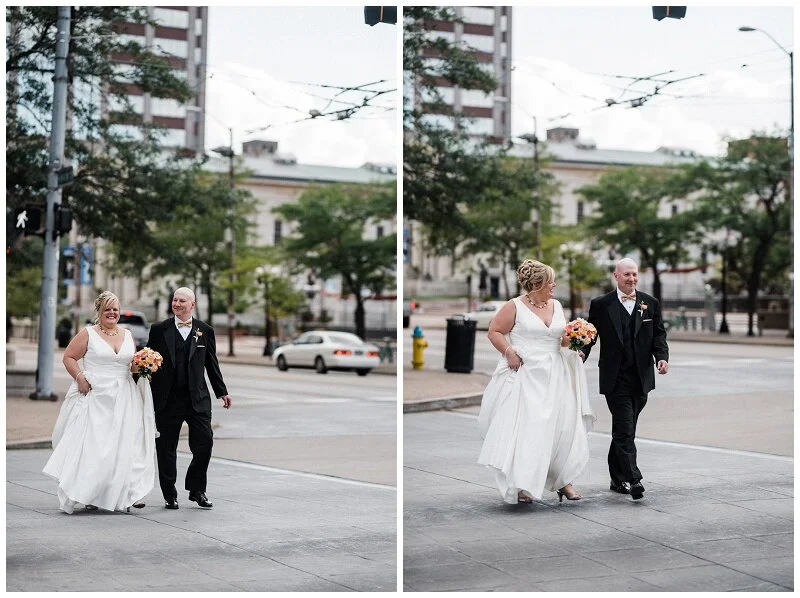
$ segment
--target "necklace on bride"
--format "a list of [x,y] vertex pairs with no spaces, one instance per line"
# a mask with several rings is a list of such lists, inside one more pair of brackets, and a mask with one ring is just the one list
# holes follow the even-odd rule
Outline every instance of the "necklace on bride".
[[525,295],[527,302],[534,307],[539,309],[543,309],[547,307],[548,303],[548,300],[545,300],[545,302],[541,304],[539,304],[532,300],[529,294]]
[[100,325],[99,327],[101,332],[106,335],[112,337],[117,336],[119,333],[120,328],[115,326],[114,332],[108,332]]

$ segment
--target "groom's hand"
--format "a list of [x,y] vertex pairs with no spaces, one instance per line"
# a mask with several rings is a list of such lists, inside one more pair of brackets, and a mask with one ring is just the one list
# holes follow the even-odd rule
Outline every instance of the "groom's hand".
[[230,395],[224,395],[226,396],[218,397],[223,401],[223,405],[225,409],[229,409],[231,407],[232,401]]
[[664,360],[660,360],[657,364],[657,369],[659,374],[667,374],[668,372],[668,362]]
[[586,357],[582,350],[580,350],[577,352],[579,356],[584,362],[586,361]]

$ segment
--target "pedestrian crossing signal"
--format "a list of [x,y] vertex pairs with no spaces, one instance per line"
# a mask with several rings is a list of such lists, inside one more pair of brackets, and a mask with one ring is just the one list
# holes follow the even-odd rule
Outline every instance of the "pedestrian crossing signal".
[[686,6],[680,6],[664,7],[652,6],[653,18],[659,21],[665,18],[670,18],[681,19],[685,17],[686,13]]
[[397,6],[366,6],[364,9],[365,23],[371,26],[381,22],[391,24],[396,24],[397,18]]

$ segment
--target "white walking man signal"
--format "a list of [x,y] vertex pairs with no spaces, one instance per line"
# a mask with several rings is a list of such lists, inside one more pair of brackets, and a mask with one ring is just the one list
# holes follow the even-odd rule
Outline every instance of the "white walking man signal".
[[20,228],[24,229],[26,225],[26,223],[28,219],[27,214],[27,210],[23,210],[18,216],[17,219],[16,228]]

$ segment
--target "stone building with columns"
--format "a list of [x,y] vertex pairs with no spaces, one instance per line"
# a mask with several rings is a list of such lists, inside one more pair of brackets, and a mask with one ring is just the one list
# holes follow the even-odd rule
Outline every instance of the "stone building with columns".
[[[237,187],[250,191],[257,201],[254,232],[256,245],[277,245],[284,236],[291,234],[291,227],[273,212],[274,208],[297,200],[309,186],[339,183],[346,184],[362,184],[394,182],[397,176],[395,165],[367,163],[357,168],[351,168],[299,163],[293,155],[278,152],[278,143],[272,141],[255,140],[244,142],[241,155],[237,155],[237,169],[249,172],[246,178],[237,180]],[[68,287],[67,304],[74,309],[79,309],[83,320],[91,314],[91,304],[98,289],[110,290],[119,296],[123,308],[141,311],[151,320],[162,319],[166,314],[167,302],[171,288],[185,283],[177,279],[140,281],[132,278],[116,276],[104,266],[104,250],[102,240],[81,239],[73,229],[71,241],[73,246],[88,245],[93,249],[92,278],[90,284],[80,286],[80,299],[75,285]],[[297,288],[313,294],[312,311],[317,313],[324,308],[334,319],[335,324],[350,325],[355,301],[340,299],[341,286],[338,280],[319,281],[309,289],[304,275],[295,280]],[[387,298],[367,302],[367,326],[394,328],[396,320],[396,300],[393,293],[387,293]],[[368,239],[397,232],[395,219],[378,222],[364,233]],[[210,156],[204,166],[207,171],[227,177],[229,170],[228,158]],[[263,313],[255,307],[251,313],[237,315],[238,321],[245,325],[257,325],[263,321]],[[207,297],[198,294],[198,307],[203,318],[208,317]],[[215,324],[225,324],[224,314],[219,314],[213,320]]]
[[[547,130],[547,144],[538,151],[551,159],[543,167],[555,177],[559,185],[559,191],[554,200],[557,207],[555,214],[556,222],[562,225],[574,225],[592,214],[592,207],[576,192],[580,187],[596,183],[600,177],[616,168],[639,166],[660,167],[672,167],[697,161],[700,157],[691,150],[663,147],[651,152],[599,148],[592,141],[581,138],[579,129],[560,127]],[[408,262],[404,267],[404,296],[409,297],[466,296],[478,297],[481,265],[486,266],[485,273],[488,294],[499,298],[505,288],[501,266],[488,263],[487,256],[477,255],[453,264],[451,258],[428,255],[419,234],[419,225],[414,222],[405,222],[404,232],[409,248]],[[663,296],[679,299],[683,296],[702,296],[705,281],[699,269],[690,271],[670,272],[662,275]],[[529,145],[516,145],[509,151],[510,155],[530,162],[533,169],[533,147]],[[664,217],[687,208],[687,200],[680,200],[664,208]],[[640,275],[641,288],[646,290],[652,287],[652,274],[644,270]],[[598,255],[598,259],[610,265],[623,256],[603,257]],[[511,288],[515,286],[514,269],[505,273]],[[471,274],[471,288],[467,289],[467,278]]]

